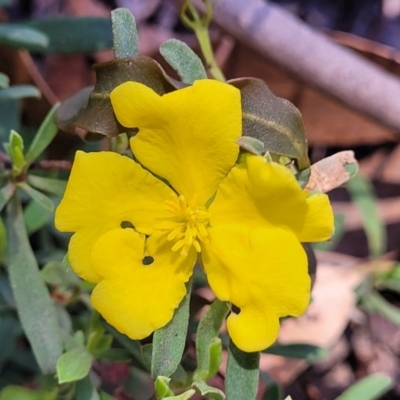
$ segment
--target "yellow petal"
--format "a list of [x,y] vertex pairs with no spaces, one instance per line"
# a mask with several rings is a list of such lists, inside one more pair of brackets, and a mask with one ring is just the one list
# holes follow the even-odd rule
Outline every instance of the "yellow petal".
[[73,166],[64,196],[56,211],[55,222],[58,231],[77,232],[73,237],[69,249],[71,266],[83,278],[94,282],[98,281],[98,277],[93,271],[89,263],[91,247],[98,238],[107,231],[119,227],[123,221],[127,221],[134,225],[136,229],[143,233],[151,234],[155,219],[164,218],[171,215],[165,209],[164,201],[170,197],[173,192],[169,187],[146,171],[140,165],[128,158],[111,152],[89,153],[78,151]]
[[[170,251],[162,240],[156,240],[146,249],[143,236],[131,229],[116,229],[106,233],[94,244],[92,251],[92,264],[94,269],[103,279],[93,290],[91,300],[94,307],[108,322],[121,332],[136,340],[145,338],[155,330],[160,328],[167,324],[172,318],[174,311],[178,306],[186,292],[185,284],[192,274],[195,258],[191,257],[182,257]],[[153,261],[150,265],[144,265],[143,261],[145,254],[152,257]]]
[[312,196],[307,198],[308,192],[301,189],[292,173],[285,167],[279,164],[266,162],[264,158],[259,156],[248,156],[245,163],[234,167],[219,187],[217,194],[209,209],[211,215],[210,224],[214,226],[233,224],[238,224],[253,227],[267,227],[271,228],[280,227],[288,228],[301,240],[324,240],[330,237],[333,231],[333,219],[329,201],[325,195]]
[[310,280],[307,270],[307,258],[305,252],[295,236],[289,230],[277,228],[273,229],[267,229],[234,225],[228,225],[209,228],[210,243],[203,245],[203,265],[210,285],[216,296],[223,301],[229,301],[240,309],[240,314],[233,313],[228,317],[227,326],[229,334],[236,346],[242,350],[248,352],[259,351],[268,347],[276,340],[279,327],[279,318],[289,315],[296,316],[301,315],[306,309],[309,303],[310,295]]
[[178,193],[185,196],[188,202],[196,193],[198,197],[198,204],[204,204],[215,192],[219,184],[235,163],[238,153],[238,146],[235,142],[241,135],[242,123],[240,91],[230,85],[211,80],[201,80],[195,82],[192,86],[166,94],[161,97],[149,88],[137,82],[127,82],[114,89],[110,95],[115,114],[122,125],[129,127],[138,127],[140,131],[131,141],[132,150],[139,161],[155,174],[169,181]]
[[307,198],[307,202],[308,208],[303,228],[299,235],[299,240],[302,242],[315,242],[327,240],[333,235],[334,219],[334,215],[327,195],[320,193],[314,194]]

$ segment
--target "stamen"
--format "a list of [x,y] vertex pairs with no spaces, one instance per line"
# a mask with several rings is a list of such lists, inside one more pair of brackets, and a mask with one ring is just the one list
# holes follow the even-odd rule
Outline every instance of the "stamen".
[[183,195],[178,196],[174,194],[171,198],[165,201],[165,209],[175,216],[161,220],[154,225],[154,229],[168,232],[167,241],[175,241],[172,247],[173,252],[180,250],[181,256],[187,256],[192,246],[197,252],[201,252],[201,243],[209,243],[207,228],[210,215],[204,208],[197,205],[198,195],[196,194],[192,197],[188,203]]

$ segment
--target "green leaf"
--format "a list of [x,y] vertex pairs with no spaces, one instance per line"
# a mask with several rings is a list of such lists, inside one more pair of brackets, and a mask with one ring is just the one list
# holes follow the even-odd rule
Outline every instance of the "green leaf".
[[375,196],[374,189],[370,181],[358,174],[349,181],[347,182],[346,187],[350,194],[352,200],[361,213],[364,227],[368,242],[368,245],[371,256],[375,257],[379,257],[385,252],[387,239],[386,234],[386,229],[378,214],[376,197]]
[[29,243],[23,219],[22,208],[15,193],[7,207],[7,224],[9,271],[9,277],[15,299],[20,320],[39,365],[43,373],[53,373],[56,368],[56,362],[62,351],[62,342],[60,337],[56,313],[45,284],[40,275],[37,263]]
[[19,386],[10,385],[10,386],[5,387],[1,392],[1,397],[0,395],[1,400],[44,400],[41,393],[33,390],[24,388]]
[[221,352],[222,348],[220,339],[218,338],[218,334],[224,320],[229,310],[229,305],[225,302],[215,300],[199,323],[196,340],[197,368],[194,374],[194,380],[206,380],[215,375],[222,361]]
[[257,139],[264,143],[265,151],[287,157],[296,160],[300,170],[307,169],[310,165],[307,153],[307,146],[304,127],[301,115],[297,108],[287,100],[276,97],[262,80],[251,78],[242,78],[229,81],[230,84],[236,87],[241,91],[243,119],[243,135],[252,137]]
[[31,28],[26,25],[12,24],[2,24],[0,27],[0,43],[4,45],[28,50],[35,51],[45,49],[48,45],[49,41],[47,36],[43,33],[36,29]]
[[112,37],[111,22],[110,18],[96,17],[68,17],[61,16],[45,19],[36,19],[28,23],[27,26],[37,29],[46,34],[49,40],[48,46],[38,51],[49,53],[92,53],[98,51],[112,48]]
[[28,175],[27,180],[28,183],[35,188],[40,190],[57,196],[62,197],[65,191],[66,186],[67,182],[63,180],[32,175]]
[[301,188],[304,189],[307,184],[309,181],[311,174],[311,168],[307,168],[303,170],[296,174],[296,178]]
[[38,158],[47,147],[53,139],[57,133],[58,129],[54,121],[54,117],[57,111],[59,104],[55,104],[52,108],[42,123],[33,140],[25,156],[28,165]]
[[7,148],[11,159],[12,165],[13,175],[16,176],[21,172],[25,164],[25,160],[23,152],[24,148],[23,138],[15,131],[11,129],[9,141],[9,145]]
[[225,399],[225,395],[224,394],[220,389],[212,387],[206,384],[205,382],[201,381],[196,381],[192,384],[192,388],[196,389],[202,396],[208,398],[206,399],[223,400]]
[[384,297],[383,297],[376,291],[370,291],[362,297],[362,304],[369,310],[380,314],[392,322],[396,325],[400,327],[400,309],[386,301]]
[[263,382],[266,384],[267,388],[264,393],[262,399],[263,400],[282,400],[283,396],[283,391],[282,386],[271,378],[268,374],[263,371],[260,371],[260,376]]
[[77,118],[79,113],[87,104],[89,100],[90,95],[94,88],[90,86],[83,89],[78,92],[74,95],[63,101],[57,110],[55,117],[55,121],[58,127],[62,130],[68,132],[75,133],[75,127],[74,123]]
[[81,379],[85,377],[89,374],[93,360],[92,355],[82,346],[78,346],[68,351],[60,356],[57,363],[57,370],[58,382],[59,384],[76,381]]
[[259,373],[259,360],[260,356],[259,352],[249,353],[243,352],[236,347],[232,341],[229,343],[227,367],[225,379],[225,387],[227,400],[241,400],[245,399],[252,400],[256,399],[258,389]]
[[264,147],[264,143],[261,141],[255,138],[247,136],[241,136],[236,142],[240,147],[249,152],[253,154],[260,155],[261,155],[265,152]]
[[[13,129],[18,130],[20,126],[21,102],[15,99],[4,99],[0,101],[0,115],[2,116],[0,119],[0,142],[4,143],[8,141],[10,130]],[[0,96],[2,91],[0,90]]]
[[187,293],[176,310],[172,320],[164,327],[154,332],[153,337],[151,372],[152,377],[155,378],[161,376],[169,377],[174,373],[181,361],[185,345],[188,325],[189,313],[189,307],[191,288],[191,279],[186,285],[187,289]]
[[[64,129],[73,130],[76,126],[91,132],[109,136],[113,136],[128,131],[132,131],[132,127],[124,127],[119,124],[115,117],[110,100],[109,95],[112,90],[119,85],[127,81],[137,81],[151,88],[160,95],[170,92],[182,85],[168,77],[159,64],[151,58],[141,55],[131,58],[125,58],[95,65],[94,67],[96,74],[96,85],[87,102],[86,106],[82,108],[77,117],[74,118],[72,109],[67,111],[61,106],[62,113],[57,113],[57,124]],[[84,102],[84,97],[75,102]]]
[[[142,368],[147,366],[143,361],[141,350],[141,345],[139,341],[135,341],[117,331],[114,327],[106,323],[103,323],[107,331],[112,334],[116,341],[120,343],[122,346],[128,350],[130,354],[135,360]],[[149,357],[151,359],[151,353]]]
[[42,206],[42,207],[51,212],[54,210],[54,204],[52,200],[48,197],[42,193],[28,185],[27,183],[23,182],[22,182],[17,185],[21,188],[21,189],[25,191],[30,197]]
[[380,373],[376,373],[369,376],[361,380],[348,389],[338,397],[337,396],[336,400],[374,400],[378,399],[385,393],[393,386],[393,382],[391,378]]
[[196,80],[207,78],[207,74],[205,69],[201,60],[187,44],[177,39],[170,39],[163,43],[160,48],[160,52],[163,57],[171,66],[177,72],[183,83],[187,84],[191,84]]
[[84,378],[76,383],[75,394],[74,400],[100,400],[100,396],[94,386],[93,386],[89,377]]
[[0,212],[1,212],[12,196],[15,191],[16,188],[14,184],[10,182],[7,183],[7,184],[0,189]]
[[0,73],[0,89],[5,89],[9,87],[9,77],[3,73]]
[[79,283],[79,279],[72,270],[65,270],[59,261],[51,261],[44,265],[44,266],[41,270],[41,274],[44,281],[49,284],[66,288],[73,286],[77,286]]
[[158,399],[163,399],[168,396],[173,396],[174,394],[170,388],[169,387],[169,383],[171,380],[170,378],[163,376],[158,376],[155,380],[155,392]]
[[138,43],[139,42],[138,37],[135,19],[131,12],[125,8],[117,8],[111,12],[112,27],[113,39],[114,55],[116,59],[128,58],[136,56],[139,52]]
[[289,358],[299,359],[303,359],[312,362],[318,361],[323,359],[327,357],[328,351],[325,349],[315,345],[298,343],[299,344],[276,344],[266,349],[261,353],[277,355]]
[[0,100],[19,99],[27,98],[29,97],[40,98],[41,94],[39,90],[35,87],[30,85],[15,85],[6,89],[1,89],[0,92]]
[[42,204],[34,200],[33,200],[24,208],[24,212],[23,212],[25,224],[28,236],[37,231],[45,225],[51,218],[53,214],[49,209],[43,207]]
[[196,393],[195,390],[191,389],[190,389],[179,395],[173,396],[169,396],[164,398],[164,400],[187,400],[191,398]]

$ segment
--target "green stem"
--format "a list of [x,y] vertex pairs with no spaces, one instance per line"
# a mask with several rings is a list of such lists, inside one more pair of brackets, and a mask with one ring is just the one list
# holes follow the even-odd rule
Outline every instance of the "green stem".
[[185,0],[181,8],[180,17],[182,21],[186,26],[194,31],[200,46],[207,68],[212,76],[217,80],[224,82],[226,81],[225,77],[215,59],[208,30],[212,17],[212,11],[213,13],[212,5],[210,0],[203,0],[206,7],[206,12],[204,16],[200,16],[195,7],[190,0]]

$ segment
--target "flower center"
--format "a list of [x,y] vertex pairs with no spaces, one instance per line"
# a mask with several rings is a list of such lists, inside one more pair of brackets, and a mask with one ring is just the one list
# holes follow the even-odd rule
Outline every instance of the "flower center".
[[197,207],[197,195],[195,194],[188,204],[183,194],[179,196],[173,195],[165,203],[165,208],[175,216],[154,224],[154,228],[160,230],[168,232],[167,240],[176,242],[172,247],[172,251],[176,251],[181,250],[181,255],[186,256],[193,244],[197,252],[201,252],[200,241],[208,244],[208,233],[206,228],[208,224],[210,215],[205,209],[205,207]]

